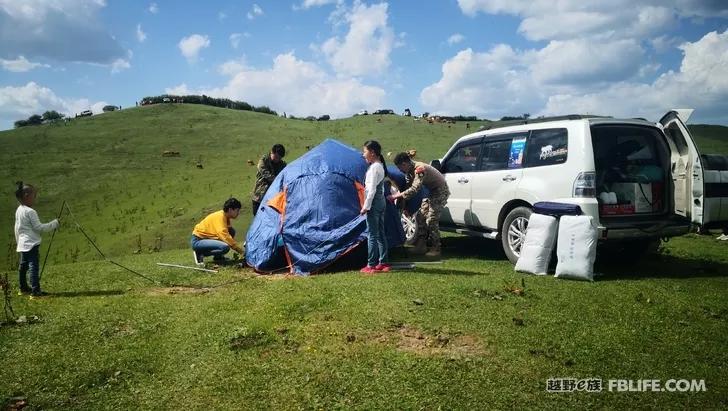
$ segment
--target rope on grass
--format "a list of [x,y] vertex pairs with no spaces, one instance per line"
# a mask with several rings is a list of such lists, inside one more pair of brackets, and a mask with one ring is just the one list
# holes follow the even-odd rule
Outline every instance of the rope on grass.
[[71,210],[69,205],[65,200],[64,202],[66,209],[74,224],[87,240],[104,260],[154,284],[167,287],[180,287],[198,289],[209,289],[218,288],[244,281],[249,278],[228,281],[213,285],[207,286],[203,285],[183,284],[177,284],[165,282],[153,279],[149,276],[127,267],[107,257],[93,240],[86,232],[80,224]]
[[108,258],[100,249],[96,244],[90,237],[83,228],[78,222],[71,210],[69,205],[64,201],[66,208],[79,231],[81,232],[88,241],[96,250],[101,257],[105,260],[138,276],[142,278],[155,284],[160,284],[162,283],[134,270],[124,266]]

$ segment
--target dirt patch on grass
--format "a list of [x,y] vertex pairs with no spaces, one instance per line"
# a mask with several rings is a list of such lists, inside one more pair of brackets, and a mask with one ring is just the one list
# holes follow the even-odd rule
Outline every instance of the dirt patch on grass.
[[205,294],[210,292],[211,290],[208,288],[180,287],[178,286],[176,287],[163,287],[150,289],[147,294],[152,296],[173,295],[179,294],[196,295]]
[[486,345],[479,336],[442,331],[427,331],[405,324],[390,327],[386,332],[374,336],[373,340],[381,344],[392,345],[401,351],[409,352],[424,356],[441,356],[461,357],[485,355],[488,351]]
[[243,327],[234,331],[228,340],[228,346],[231,351],[241,351],[258,347],[270,346],[276,343],[276,337],[269,331],[265,329]]
[[102,331],[102,336],[110,338],[131,336],[137,332],[135,328],[128,322],[120,322]]

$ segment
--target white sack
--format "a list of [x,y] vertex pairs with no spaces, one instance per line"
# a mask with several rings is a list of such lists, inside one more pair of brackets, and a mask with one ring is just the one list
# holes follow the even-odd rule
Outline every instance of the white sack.
[[591,216],[562,216],[559,223],[557,251],[557,256],[558,260],[557,264],[555,277],[593,281],[593,266],[596,256],[596,249],[598,237],[598,231]]
[[534,213],[530,216],[524,241],[521,250],[520,256],[515,266],[515,270],[517,271],[541,275],[546,275],[556,238],[558,224],[558,220],[551,216]]

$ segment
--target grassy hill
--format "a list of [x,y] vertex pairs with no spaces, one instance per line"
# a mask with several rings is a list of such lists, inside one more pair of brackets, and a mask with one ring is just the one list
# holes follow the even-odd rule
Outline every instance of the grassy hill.
[[[443,262],[418,265],[417,269],[366,277],[352,270],[306,278],[254,275],[250,270],[224,266],[214,275],[155,266],[160,261],[189,265],[188,237],[193,224],[231,194],[245,200],[246,208],[235,226],[244,232],[251,216],[247,202],[254,176],[254,162],[276,141],[287,145],[290,161],[331,134],[355,146],[372,137],[381,140],[387,151],[416,148],[421,159],[438,158],[465,129],[464,125],[430,125],[397,116],[369,116],[326,122],[293,121],[267,115],[198,106],[158,105],[80,119],[67,126],[42,126],[0,133],[1,188],[0,217],[6,259],[0,272],[15,272],[12,224],[15,205],[12,182],[18,177],[41,186],[38,209],[44,221],[53,217],[64,198],[103,250],[159,282],[154,285],[111,264],[87,260],[96,254],[67,220],[54,245],[54,261],[43,276],[43,287],[53,295],[39,299],[11,296],[16,315],[28,316],[22,325],[6,325],[0,312],[0,404],[15,396],[27,397],[31,409],[456,409],[506,408],[591,409],[685,408],[724,409],[728,406],[728,332],[728,255],[725,242],[693,234],[673,239],[656,254],[635,264],[626,264],[618,257],[597,263],[598,282],[586,283],[516,273],[493,240],[451,236],[443,239]],[[663,383],[674,378],[705,380],[706,392],[608,392],[609,379],[660,379]],[[547,378],[602,379],[604,392],[546,393]],[[726,127],[700,126],[693,129],[705,151],[728,153]],[[181,157],[161,157],[164,150],[180,151]]]
[[[193,226],[209,211],[219,208],[230,195],[243,201],[243,211],[234,225],[243,234],[251,221],[250,194],[255,177],[255,166],[248,165],[248,159],[254,163],[277,142],[285,145],[289,162],[303,154],[308,146],[314,146],[331,135],[356,147],[369,139],[378,139],[386,150],[395,152],[416,147],[419,156],[426,159],[438,157],[460,136],[466,134],[465,124],[452,125],[432,124],[398,116],[362,116],[327,122],[292,120],[264,114],[196,105],[175,105],[168,104],[128,109],[75,120],[68,125],[28,127],[0,133],[0,162],[5,165],[0,172],[0,226],[12,228],[16,205],[13,182],[19,179],[40,186],[40,197],[36,208],[44,222],[57,214],[63,200],[67,201],[83,226],[94,235],[102,249],[112,255],[186,247]],[[95,255],[81,235],[65,222],[51,261],[80,261]],[[0,234],[1,257],[12,261],[14,250],[9,249],[14,240],[11,228]],[[163,157],[162,152],[180,151],[181,157]],[[471,131],[481,124],[471,124]],[[196,167],[200,159],[203,169]]]
[[[357,148],[368,139],[378,139],[388,153],[414,148],[418,150],[418,157],[428,160],[441,157],[455,139],[479,127],[481,123],[473,123],[468,130],[463,122],[454,125],[432,124],[400,116],[361,116],[326,122],[292,120],[264,114],[197,105],[177,105],[167,104],[128,109],[74,120],[68,125],[47,125],[0,132],[0,163],[5,165],[0,172],[0,227],[13,227],[15,203],[13,182],[19,179],[37,185],[41,190],[37,208],[42,220],[49,220],[56,215],[63,200],[68,202],[75,215],[109,255],[158,251],[186,247],[192,226],[208,212],[218,208],[227,197],[234,196],[243,202],[245,208],[234,225],[243,234],[251,219],[249,201],[256,167],[248,164],[248,159],[254,163],[276,142],[284,144],[287,150],[286,160],[291,161],[331,135]],[[74,262],[94,257],[95,253],[66,218],[62,227],[64,233],[55,245],[50,262]],[[691,127],[701,148],[710,153],[728,153],[728,127],[700,125]],[[7,228],[0,236],[0,257],[6,260],[0,267],[13,267],[15,262],[13,230]],[[178,151],[181,157],[162,157],[163,151]],[[199,160],[203,169],[196,167]]]

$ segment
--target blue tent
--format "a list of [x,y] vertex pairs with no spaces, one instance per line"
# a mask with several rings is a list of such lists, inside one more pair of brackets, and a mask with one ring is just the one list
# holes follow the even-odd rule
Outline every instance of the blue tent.
[[[292,162],[276,177],[263,198],[259,209],[247,234],[246,243],[246,262],[258,272],[273,272],[286,269],[292,273],[305,275],[319,271],[363,242],[366,247],[366,222],[364,216],[359,215],[364,196],[363,187],[367,166],[359,151],[336,140],[327,139],[301,157]],[[405,241],[398,210],[393,204],[387,203],[386,226],[389,248],[399,246]]]

